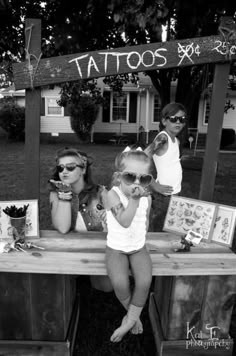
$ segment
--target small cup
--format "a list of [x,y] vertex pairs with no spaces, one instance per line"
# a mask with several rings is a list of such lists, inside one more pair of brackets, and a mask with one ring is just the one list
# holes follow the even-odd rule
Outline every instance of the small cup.
[[26,216],[22,216],[24,217],[13,218],[15,217],[10,217],[10,222],[13,229],[13,236],[14,240],[23,239],[25,239],[25,234],[26,220]]

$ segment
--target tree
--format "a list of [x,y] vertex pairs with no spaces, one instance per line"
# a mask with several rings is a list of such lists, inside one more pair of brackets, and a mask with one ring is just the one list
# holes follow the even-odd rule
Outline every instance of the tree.
[[[172,0],[160,1],[128,1],[124,7],[121,1],[115,0],[113,4],[114,19],[119,23],[121,30],[125,32],[127,38],[130,44],[154,42],[161,42],[161,26],[165,24],[167,33],[167,40],[190,38],[217,34],[217,29],[219,25],[219,20],[222,15],[234,16],[236,9],[236,4],[229,0],[224,2],[217,0],[212,1],[196,0],[191,1],[187,0],[182,0],[176,1]],[[178,81],[175,100],[181,102],[186,106],[193,121],[197,119],[197,109],[199,100],[201,93],[208,84],[212,81],[212,77],[214,66],[205,65],[203,66],[192,66],[175,69],[166,69],[145,72],[150,77],[154,86],[159,93],[161,98],[162,106],[170,101],[170,86],[173,78],[178,78]],[[156,18],[152,15],[156,12]]]
[[11,97],[7,98],[0,99],[0,127],[1,127],[7,132],[8,136],[9,139],[20,140],[24,140],[25,128],[25,109],[15,104],[14,99]]
[[[216,35],[220,16],[225,15],[233,16],[236,9],[236,4],[229,0],[223,2],[219,0],[206,1],[200,0],[129,0],[125,1],[117,0],[82,0],[78,1],[66,0],[49,1],[31,0],[2,0],[3,5],[0,9],[0,28],[1,32],[0,61],[4,59],[8,61],[23,59],[25,52],[24,44],[23,21],[25,17],[42,17],[42,51],[43,57],[48,57],[65,54],[132,45],[162,41],[163,26],[166,26],[167,40],[188,38],[200,36]],[[173,78],[178,78],[176,100],[181,102],[187,106],[190,112],[197,114],[195,108],[201,92],[208,83],[212,75],[212,66],[192,66],[179,69],[149,71],[145,73],[150,76],[154,86],[160,95],[163,107],[170,99],[170,85]],[[119,87],[125,77],[114,77],[105,80],[110,83],[114,83],[114,87]]]

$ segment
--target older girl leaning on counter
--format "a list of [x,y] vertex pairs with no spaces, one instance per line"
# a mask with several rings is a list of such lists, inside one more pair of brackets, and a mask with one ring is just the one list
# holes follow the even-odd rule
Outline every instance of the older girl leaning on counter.
[[[56,161],[56,166],[52,178],[49,182],[51,187],[50,195],[51,213],[52,223],[55,229],[61,233],[65,234],[72,230],[80,232],[91,231],[104,231],[106,227],[105,218],[106,214],[103,205],[101,194],[105,188],[93,183],[91,176],[91,159],[85,153],[81,152],[74,148],[63,148],[57,152]],[[112,290],[112,286],[107,276],[90,276],[91,283],[94,288],[107,292]]]

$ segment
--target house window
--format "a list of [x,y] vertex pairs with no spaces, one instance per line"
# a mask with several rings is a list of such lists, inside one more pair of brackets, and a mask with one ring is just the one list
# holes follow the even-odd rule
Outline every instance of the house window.
[[154,104],[153,109],[154,107],[153,118],[153,122],[155,122],[155,123],[160,121],[161,113],[161,107],[160,96],[157,94],[155,94],[154,97]]
[[209,118],[210,114],[210,100],[208,99],[207,98],[204,102],[204,110],[203,123],[204,125],[208,125]]
[[129,94],[127,93],[113,93],[112,96],[113,99],[112,104],[112,116],[111,121],[128,121],[128,114],[129,98]]
[[49,116],[63,116],[64,114],[64,108],[58,105],[57,100],[59,99],[56,97],[49,97],[51,98],[46,98],[45,102],[46,106],[46,115]]
[[137,123],[137,92],[124,92],[120,94],[114,92],[106,91],[103,94],[105,101],[103,107],[103,115],[102,122],[115,122],[120,121],[118,122]]

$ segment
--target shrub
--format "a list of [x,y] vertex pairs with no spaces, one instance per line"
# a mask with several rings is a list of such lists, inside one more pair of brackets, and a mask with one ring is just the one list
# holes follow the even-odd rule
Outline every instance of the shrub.
[[0,127],[1,127],[7,132],[8,136],[9,139],[22,140],[24,140],[25,128],[25,108],[18,106],[14,101],[14,99],[10,98],[5,98],[0,100]]
[[61,96],[58,102],[59,106],[64,106],[68,105],[70,110],[71,122],[71,127],[75,132],[80,139],[85,140],[89,139],[92,127],[96,120],[99,108],[99,107],[104,101],[104,100],[101,94],[101,90],[97,86],[96,80],[89,81],[87,80],[79,80],[81,81],[74,82],[64,83],[62,87],[60,92]]
[[92,127],[96,120],[98,112],[99,107],[98,105],[90,95],[81,95],[77,103],[75,104],[76,103],[71,104],[70,108],[71,120],[71,126],[79,138],[83,140],[87,140],[90,136],[91,131]]

